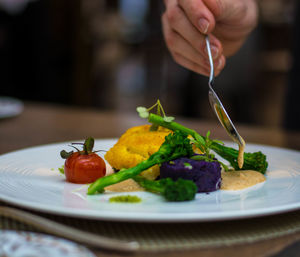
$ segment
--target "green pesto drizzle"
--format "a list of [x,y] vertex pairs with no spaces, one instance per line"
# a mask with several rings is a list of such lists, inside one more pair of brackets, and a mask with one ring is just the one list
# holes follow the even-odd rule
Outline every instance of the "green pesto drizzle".
[[64,165],[61,165],[63,166],[58,168],[58,169],[61,174],[64,174]]
[[112,203],[137,203],[141,202],[141,198],[137,197],[139,196],[131,195],[118,195],[120,196],[116,196],[109,198],[109,202]]

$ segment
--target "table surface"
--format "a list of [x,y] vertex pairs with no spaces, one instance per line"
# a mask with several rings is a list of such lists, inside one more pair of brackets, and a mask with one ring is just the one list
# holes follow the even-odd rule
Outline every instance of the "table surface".
[[[75,107],[70,107],[39,103],[27,103],[25,105],[24,111],[20,116],[0,120],[0,154],[28,147],[64,141],[81,140],[88,136],[92,136],[97,139],[110,138],[117,138],[129,128],[136,125],[144,124],[145,122],[134,113],[130,114],[118,113],[111,112],[92,109],[86,109]],[[243,244],[231,246],[193,250],[184,252],[184,256],[208,256],[212,257],[223,256],[240,256],[242,252],[244,257],[251,256],[271,256],[293,242],[300,239],[300,233],[295,233],[290,235],[280,237],[270,240],[264,240],[259,242]],[[290,132],[275,128],[270,128],[250,126],[241,124],[236,124],[239,131],[246,141],[250,143],[262,144],[300,150],[300,132]],[[181,118],[177,118],[178,121],[193,129],[205,133],[209,130],[211,131],[211,137],[223,140],[230,140],[223,128],[215,121],[194,120]],[[94,252],[98,256],[123,256],[121,254],[98,250]],[[164,252],[155,254],[158,256],[170,257],[181,256],[182,252]],[[133,256],[147,256],[153,255],[153,253],[137,253]]]

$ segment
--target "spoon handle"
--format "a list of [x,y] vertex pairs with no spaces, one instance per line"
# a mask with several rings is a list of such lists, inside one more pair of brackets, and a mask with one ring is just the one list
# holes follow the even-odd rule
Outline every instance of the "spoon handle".
[[210,87],[213,83],[214,79],[214,67],[213,60],[211,52],[210,41],[209,42],[209,37],[207,34],[206,39],[206,43],[207,49],[210,65],[210,70],[209,83]]

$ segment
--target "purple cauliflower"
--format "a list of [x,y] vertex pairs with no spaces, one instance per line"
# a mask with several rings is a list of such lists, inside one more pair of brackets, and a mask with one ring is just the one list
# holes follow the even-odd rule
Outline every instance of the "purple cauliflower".
[[220,163],[216,161],[212,162],[208,162],[203,160],[195,160],[184,157],[171,161],[163,163],[160,168],[160,178],[170,178],[175,181],[180,178],[184,179],[191,180],[196,184],[198,188],[198,192],[210,192],[215,191],[219,189],[221,184],[221,168]]

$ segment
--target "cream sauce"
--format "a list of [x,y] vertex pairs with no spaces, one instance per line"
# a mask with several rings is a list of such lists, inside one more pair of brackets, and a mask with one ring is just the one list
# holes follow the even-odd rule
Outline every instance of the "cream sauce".
[[119,192],[132,192],[141,191],[145,191],[144,188],[143,188],[136,183],[133,179],[128,179],[126,180],[116,184],[111,185],[105,188],[106,191]]
[[245,170],[241,171],[232,171],[222,172],[221,175],[222,179],[221,186],[221,190],[239,190],[247,188],[253,186],[266,180],[265,176],[259,172],[252,170]]
[[238,159],[237,158],[238,163],[238,167],[241,169],[243,167],[244,161],[244,155],[245,143],[243,139],[244,138],[241,138],[242,144],[239,144],[239,148]]

